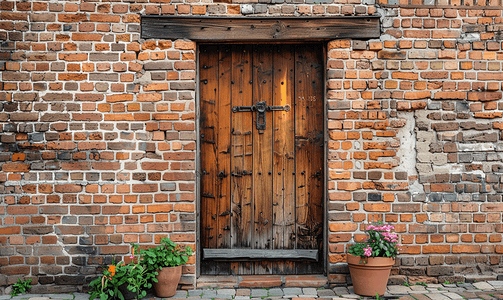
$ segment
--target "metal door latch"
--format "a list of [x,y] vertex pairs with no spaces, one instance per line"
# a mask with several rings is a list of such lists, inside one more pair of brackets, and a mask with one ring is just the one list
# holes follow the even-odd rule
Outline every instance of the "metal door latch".
[[234,113],[239,112],[252,112],[254,110],[254,106],[234,106],[232,109],[232,110]]
[[256,128],[259,130],[265,130],[266,128],[266,117],[265,113],[267,108],[266,101],[256,102],[255,108],[257,112],[256,115]]
[[255,105],[251,106],[234,106],[232,109],[233,113],[240,112],[251,112],[256,111],[256,128],[259,130],[266,130],[266,117],[265,113],[268,111],[290,111],[290,105],[280,106],[267,106],[267,101],[259,101]]

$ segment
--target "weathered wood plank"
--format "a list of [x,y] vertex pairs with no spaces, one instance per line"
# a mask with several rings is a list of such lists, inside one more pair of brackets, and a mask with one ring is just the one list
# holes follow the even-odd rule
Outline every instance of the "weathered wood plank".
[[308,249],[321,249],[323,234],[323,200],[324,178],[324,163],[323,159],[324,155],[323,115],[323,104],[324,86],[324,76],[325,68],[323,64],[323,53],[321,47],[314,51],[309,49],[306,54],[308,61],[309,72],[311,76],[309,84],[313,97],[309,104],[310,112],[308,121],[309,127],[310,145],[311,149],[309,150],[310,158],[310,168],[309,185],[310,189],[308,201],[309,208],[308,217],[308,230],[306,235],[300,235],[298,232],[298,240]]
[[[272,117],[271,113],[265,113],[265,119],[266,125],[265,130],[258,130],[256,125],[257,123],[257,112],[254,112],[253,140],[254,144],[253,162],[254,170],[253,174],[254,180],[253,188],[254,190],[254,225],[253,248],[258,249],[271,249],[272,227],[272,123]],[[272,58],[271,53],[272,49],[271,45],[254,46],[253,57],[253,103],[256,104],[261,101],[266,101],[268,105],[272,105]]]
[[273,90],[273,105],[278,106],[289,106],[289,111],[275,111],[271,112],[274,118],[273,124],[273,172],[274,176],[273,189],[273,249],[294,249],[294,244],[291,238],[294,231],[295,217],[295,155],[294,140],[295,136],[294,127],[294,115],[295,115],[293,98],[294,96],[294,46],[290,45],[277,45],[273,52],[274,71]]
[[242,258],[259,259],[303,259],[318,260],[318,250],[296,249],[265,250],[263,249],[213,249],[203,248],[203,259],[238,259]]
[[231,71],[232,65],[232,54],[230,45],[220,46],[219,56],[218,99],[218,122],[217,145],[217,169],[218,173],[217,188],[218,192],[217,199],[218,204],[217,217],[217,248],[227,248],[231,246],[231,227],[230,218],[231,210],[230,177],[231,164],[230,160],[231,146],[230,125],[231,127],[231,87],[232,75]]
[[296,171],[297,177],[296,182],[297,186],[296,203],[296,249],[317,249],[320,245],[322,234],[322,224],[323,216],[322,211],[323,183],[323,105],[319,105],[323,100],[323,69],[321,49],[317,51],[309,48],[304,45],[298,45],[296,53],[296,85],[295,89],[296,101],[295,109],[296,115]]
[[201,219],[202,232],[201,237],[202,246],[214,248],[217,246],[217,208],[218,206],[216,185],[218,176],[215,161],[217,160],[216,129],[218,126],[217,106],[218,100],[218,56],[214,56],[217,50],[217,46],[205,46],[200,48],[200,80],[201,102],[201,151],[202,155],[201,162],[201,170],[202,174],[201,181],[201,196],[202,200]]
[[[272,182],[273,178],[272,169],[272,114],[269,112],[265,112],[265,120],[257,120],[258,111],[254,111],[253,144],[254,151],[253,155],[254,177],[253,185],[254,197],[254,225],[253,248],[258,249],[272,249]],[[261,101],[265,101],[267,106],[272,105],[272,70],[273,66],[272,55],[273,45],[255,45],[253,53],[253,101],[254,105]],[[268,274],[272,268],[267,265],[271,262],[265,263],[256,262],[254,268],[255,274]],[[265,121],[266,125],[264,130],[257,129],[257,122],[262,122]]]
[[[294,118],[295,114],[293,96],[294,98],[294,87],[295,49],[293,45],[277,45],[273,55],[274,66],[273,99],[273,105],[278,106],[289,106],[289,111],[276,111],[272,112],[274,117],[273,130],[273,172],[274,176],[273,189],[273,249],[295,249],[295,244],[293,238],[295,231],[295,146],[294,142],[295,136],[295,129]],[[295,269],[295,261],[283,260],[285,261],[273,261],[273,274],[291,274]]]
[[142,16],[141,21],[142,39],[189,39],[195,41],[266,41],[275,40],[279,41],[316,40],[326,40],[348,38],[360,39],[373,38],[378,38],[380,34],[379,16],[315,18],[292,18],[288,17],[278,18],[254,18],[250,17],[240,18],[204,17],[206,18],[162,16]]
[[[252,223],[253,210],[252,193],[252,175],[253,169],[252,160],[253,148],[252,146],[253,112],[239,112],[237,113],[232,113],[232,128],[231,169],[233,174],[231,177],[231,207],[232,211],[231,222],[232,223],[231,244],[232,248],[247,248],[251,247],[252,241],[252,232],[253,228]],[[233,45],[232,58],[232,79],[234,82],[231,87],[232,91],[232,106],[252,106],[252,73],[252,45]]]

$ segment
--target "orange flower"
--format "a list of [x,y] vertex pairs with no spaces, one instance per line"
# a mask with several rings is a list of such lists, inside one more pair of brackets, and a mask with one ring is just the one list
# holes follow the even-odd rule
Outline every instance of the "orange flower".
[[113,276],[115,275],[116,267],[115,265],[109,265],[108,271],[112,274],[110,275]]

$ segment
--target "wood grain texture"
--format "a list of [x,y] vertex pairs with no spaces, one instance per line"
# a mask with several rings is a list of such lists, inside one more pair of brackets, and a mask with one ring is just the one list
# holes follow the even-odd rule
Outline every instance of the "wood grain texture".
[[297,180],[296,209],[296,248],[303,249],[315,249],[320,246],[322,238],[322,227],[323,213],[322,209],[323,197],[323,120],[323,106],[318,103],[323,101],[323,75],[324,69],[321,60],[321,51],[313,51],[305,45],[298,45],[296,52],[296,81],[295,90],[296,102],[295,107],[296,163]]
[[[323,272],[323,205],[324,173],[323,154],[324,69],[321,46],[317,44],[297,45],[280,44],[274,45],[257,45],[236,44],[232,45],[200,45],[201,152],[201,167],[203,174],[201,181],[201,244],[205,252],[201,268],[202,274],[307,274]],[[257,111],[232,112],[233,106],[250,106],[265,100],[269,106],[290,106],[290,111],[265,111],[265,129],[257,129]],[[318,253],[318,262],[310,255],[301,255],[297,253],[314,253]],[[229,256],[230,261],[223,261],[223,256]]]
[[[265,130],[258,130],[256,125],[257,121],[257,112],[254,112],[254,119],[253,144],[254,150],[253,157],[254,173],[253,171],[254,213],[254,222],[253,249],[272,249],[272,182],[273,178],[272,169],[272,115],[269,111],[265,113],[265,118],[266,126]],[[253,56],[253,103],[256,104],[261,101],[266,101],[268,105],[272,105],[272,83],[273,79],[272,75],[273,62],[272,57],[273,45],[258,45],[254,47]],[[270,274],[272,267],[269,262],[255,262],[255,274]]]
[[226,248],[231,246],[231,225],[230,221],[231,207],[231,195],[230,182],[231,178],[230,174],[231,166],[231,138],[230,134],[231,122],[231,88],[232,74],[231,70],[232,66],[232,50],[230,45],[220,46],[218,64],[219,62],[218,81],[218,122],[217,145],[217,169],[218,173],[217,194],[218,209],[217,214],[217,248]]
[[217,208],[218,206],[216,181],[218,177],[215,161],[217,160],[216,129],[218,125],[218,111],[217,107],[218,97],[218,60],[212,59],[217,51],[217,46],[210,46],[200,52],[200,72],[201,110],[205,112],[201,116],[201,150],[203,157],[201,164],[201,170],[202,174],[201,181],[201,199],[202,207],[201,212],[202,216],[201,220],[202,232],[201,236],[202,240],[202,246],[214,248],[217,246]]
[[142,39],[189,39],[195,41],[293,41],[301,40],[312,41],[352,38],[357,39],[378,38],[380,34],[379,16],[315,18],[259,18],[247,17],[243,18],[207,17],[200,18],[192,17],[152,16],[142,16],[141,21]]
[[[273,172],[274,176],[273,181],[273,249],[294,249],[295,221],[295,135],[294,117],[295,115],[294,106],[294,89],[295,49],[293,45],[287,45],[283,46],[277,45],[273,52],[273,56],[274,66],[273,105],[278,106],[290,106],[290,111],[276,111],[272,112],[274,118],[273,127]],[[292,272],[295,268],[295,262],[291,261],[278,261],[273,263],[273,274],[287,274]]]
[[[252,200],[252,177],[253,167],[252,163],[253,145],[252,135],[253,127],[253,114],[249,112],[247,113],[232,113],[232,129],[231,166],[232,172],[231,176],[232,234],[232,248],[250,248],[252,241],[253,204]],[[252,45],[233,45],[232,58],[232,81],[233,79],[231,98],[232,96],[232,106],[252,106]]]
[[244,258],[261,259],[276,259],[280,258],[303,259],[318,260],[318,250],[294,249],[285,249],[272,251],[268,250],[256,249],[211,249],[203,248],[203,257],[207,259],[213,258],[222,259],[240,259]]

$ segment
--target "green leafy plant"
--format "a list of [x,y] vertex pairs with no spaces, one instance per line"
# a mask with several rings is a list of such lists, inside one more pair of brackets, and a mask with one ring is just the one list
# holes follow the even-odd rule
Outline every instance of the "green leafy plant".
[[120,290],[119,287],[126,283],[127,279],[127,270],[122,266],[124,266],[122,261],[116,264],[115,262],[108,266],[103,268],[102,274],[103,275],[90,282],[89,286],[92,287],[88,294],[91,294],[89,298],[91,300],[98,298],[101,300],[116,299],[124,300],[124,296]]
[[26,280],[22,280],[21,278],[18,278],[18,281],[12,287],[12,289],[10,293],[11,297],[11,298],[18,295],[26,293],[29,288],[31,288],[31,285],[32,279],[30,278]]
[[146,296],[146,290],[150,289],[153,286],[149,280],[150,276],[146,267],[143,263],[142,257],[134,254],[138,252],[138,245],[132,244],[133,248],[131,257],[131,261],[127,264],[123,261],[116,263],[114,262],[107,267],[103,267],[103,276],[97,278],[90,283],[91,290],[89,299],[91,300],[97,298],[101,300],[115,299],[124,300],[124,292],[129,291],[135,294],[135,299],[140,299]]
[[447,281],[445,281],[444,284],[451,284],[451,282]]
[[377,300],[381,300],[377,292],[376,293],[376,298]]
[[140,253],[143,258],[143,262],[147,269],[149,274],[156,274],[150,277],[156,282],[157,282],[154,277],[158,274],[156,270],[161,270],[165,267],[173,267],[181,265],[186,264],[189,256],[193,255],[193,250],[189,247],[182,248],[168,238],[166,237],[161,239],[161,245],[154,248],[144,249],[140,250]]
[[418,282],[416,283],[414,284],[416,285],[426,286],[425,287],[427,286],[427,283],[423,282]]
[[406,282],[405,282],[401,284],[408,287],[410,287],[410,284]]
[[363,241],[350,246],[348,252],[354,256],[367,257],[396,257],[399,250],[398,238],[397,234],[393,233],[394,226],[390,225],[384,225],[380,222],[375,225],[370,225],[366,228],[367,238]]
[[116,264],[115,262],[103,268],[102,276],[98,277],[90,283],[91,291],[89,291],[90,296],[90,300],[97,298],[101,300],[117,299],[124,300],[124,294],[128,291],[135,294],[136,299],[140,299],[146,296],[147,290],[151,288],[153,282],[157,282],[155,276],[159,275],[157,271],[165,267],[178,266],[184,264],[188,261],[188,256],[192,255],[193,251],[190,247],[181,248],[168,238],[163,238],[160,246],[154,248],[144,249],[140,250],[138,245],[132,243],[132,250],[131,261],[126,264],[123,260]]

